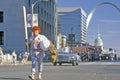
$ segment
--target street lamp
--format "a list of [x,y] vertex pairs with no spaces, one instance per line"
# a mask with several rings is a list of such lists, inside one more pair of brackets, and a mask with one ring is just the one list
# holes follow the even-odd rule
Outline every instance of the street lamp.
[[73,32],[72,32],[74,28],[75,27],[71,27],[71,41],[70,39],[71,43],[71,52],[72,50],[72,46],[73,36]]
[[33,16],[31,17],[32,21],[31,25],[33,28],[33,18],[34,7],[38,2],[43,1],[49,1],[47,0],[38,0],[32,4],[31,16]]

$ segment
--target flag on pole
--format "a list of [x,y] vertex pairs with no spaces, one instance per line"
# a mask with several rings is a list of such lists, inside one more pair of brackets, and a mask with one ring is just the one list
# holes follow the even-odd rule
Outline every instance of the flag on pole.
[[[33,14],[33,26],[38,26],[38,14]],[[27,14],[27,27],[31,27],[31,25],[32,21],[31,14]]]

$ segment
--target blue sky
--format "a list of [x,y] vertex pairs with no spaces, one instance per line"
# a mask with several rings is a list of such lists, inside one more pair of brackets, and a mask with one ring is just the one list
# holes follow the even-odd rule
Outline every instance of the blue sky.
[[[88,29],[87,41],[91,43],[92,44],[93,44],[95,39],[96,39],[98,30],[98,28],[100,33],[104,44],[104,48],[107,49],[112,48],[116,49],[119,54],[120,52],[120,12],[118,12],[118,10],[111,5],[106,4],[104,5],[103,5],[99,7],[98,7],[93,16],[90,22]],[[109,2],[114,4],[118,7],[120,8],[120,0],[58,0],[58,7],[79,7],[83,8],[84,12],[85,11],[88,15],[92,9],[97,5],[103,2]]]

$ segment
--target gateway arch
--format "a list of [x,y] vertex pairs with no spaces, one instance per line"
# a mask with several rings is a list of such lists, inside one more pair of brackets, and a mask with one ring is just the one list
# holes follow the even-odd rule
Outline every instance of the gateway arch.
[[87,30],[89,25],[89,24],[93,15],[97,8],[103,5],[107,4],[113,6],[115,8],[120,12],[120,8],[115,5],[115,4],[108,2],[104,2],[102,3],[101,3],[97,5],[96,6],[96,7],[92,9],[92,10],[89,14],[87,18],[87,24],[86,22]]

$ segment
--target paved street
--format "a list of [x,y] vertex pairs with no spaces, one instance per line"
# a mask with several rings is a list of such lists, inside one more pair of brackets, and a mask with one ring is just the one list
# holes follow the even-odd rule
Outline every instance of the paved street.
[[[71,64],[64,64],[61,66],[54,66],[50,63],[44,63],[43,72],[43,76],[42,74],[43,80],[120,80],[120,62],[82,62],[78,64],[80,65],[78,66],[71,66]],[[0,80],[29,80],[27,76],[29,75],[30,71],[30,65],[8,65],[10,66],[6,65],[0,65]]]

